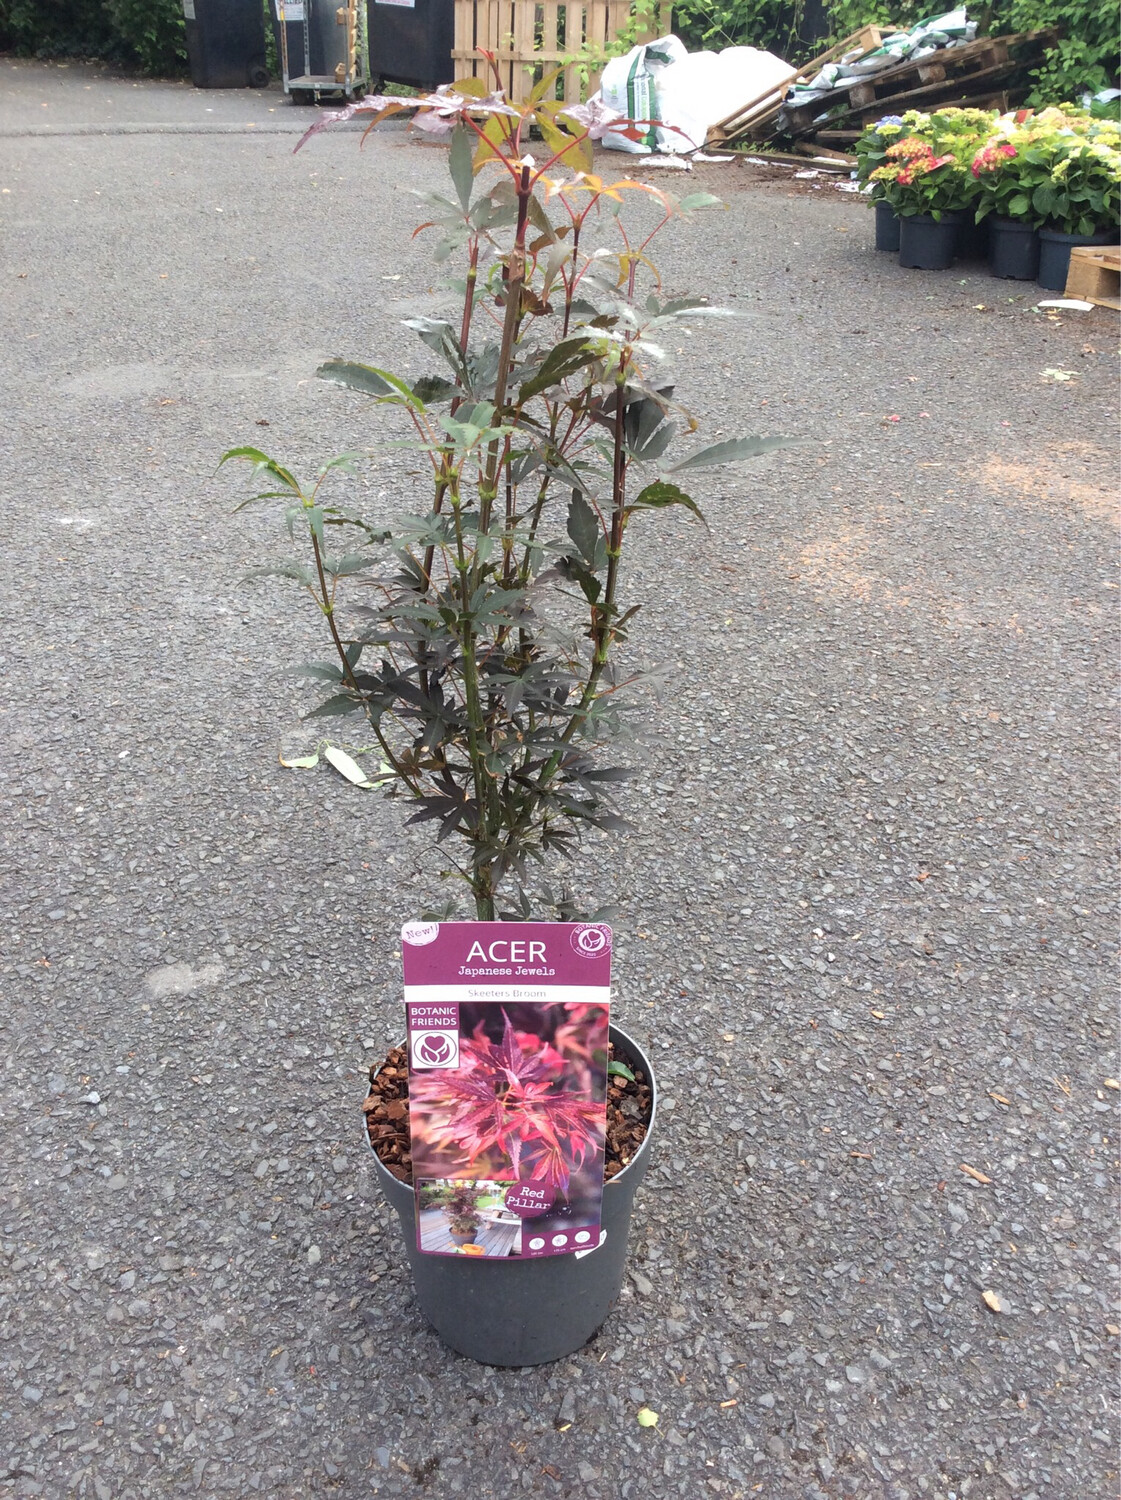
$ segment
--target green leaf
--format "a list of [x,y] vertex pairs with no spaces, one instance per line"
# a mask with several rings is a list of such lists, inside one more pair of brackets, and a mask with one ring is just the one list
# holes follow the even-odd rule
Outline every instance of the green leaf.
[[532,397],[558,385],[561,381],[594,361],[598,356],[586,337],[582,335],[563,340],[552,348],[538,371],[520,386],[520,400],[523,404]]
[[644,1428],[655,1428],[659,1420],[659,1414],[644,1405],[639,1410],[637,1414],[637,1421],[640,1426]]
[[567,525],[567,532],[585,563],[591,568],[595,569],[598,553],[604,540],[602,528],[597,514],[580,493],[574,489],[570,502]]
[[426,346],[442,356],[457,374],[461,372],[463,364],[462,354],[456,334],[450,323],[445,320],[425,317],[417,317],[403,320],[403,325],[415,332]]
[[420,404],[405,382],[390,373],[372,366],[342,361],[330,361],[319,367],[316,375],[327,382],[337,384],[364,394],[380,398],[391,397],[400,397],[416,409]]
[[474,152],[473,147],[473,135],[467,126],[460,121],[453,130],[449,159],[450,174],[460,204],[464,211],[469,209],[473,180],[472,161]]
[[282,755],[278,755],[279,764],[287,768],[312,768],[318,765],[319,757],[316,752],[308,756],[287,758]]
[[318,581],[314,571],[297,563],[280,561],[275,563],[258,566],[243,575],[243,582],[264,577],[278,577],[291,579],[305,586],[312,586]]
[[627,508],[628,512],[638,509],[653,509],[664,508],[676,505],[684,506],[705,524],[703,515],[694,501],[677,486],[666,481],[657,481],[644,488]]
[[412,385],[413,394],[421,404],[425,406],[446,400],[453,396],[457,390],[455,383],[436,376],[423,376]]
[[689,469],[739,461],[762,455],[781,448],[796,446],[803,440],[786,436],[764,437],[753,436],[726,440],[702,449],[671,466],[666,472],[675,473]]
[[249,446],[245,446],[227,450],[219,461],[219,467],[232,459],[244,459],[254,464],[255,468],[269,473],[288,489],[297,494],[301,493],[299,483],[292,474],[257,448]]
[[635,1082],[635,1075],[629,1067],[619,1061],[612,1060],[608,1062],[607,1070],[608,1076],[620,1076],[632,1082]]
[[312,662],[298,665],[290,669],[291,674],[305,679],[336,683],[342,680],[341,669],[336,665],[324,662]]
[[725,208],[729,207],[722,199],[710,193],[704,192],[698,192],[688,195],[679,201],[678,207],[681,212],[687,214],[699,209],[716,206]]
[[360,701],[349,693],[335,695],[304,716],[308,719],[324,717],[339,717],[362,712],[363,707]]

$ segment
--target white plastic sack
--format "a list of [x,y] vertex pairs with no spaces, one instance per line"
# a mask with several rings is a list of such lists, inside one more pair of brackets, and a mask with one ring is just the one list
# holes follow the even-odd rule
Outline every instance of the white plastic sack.
[[608,148],[636,154],[648,154],[659,144],[654,123],[657,118],[656,78],[671,65],[688,56],[684,45],[673,35],[654,42],[637,46],[622,58],[612,59],[603,70],[600,92],[603,103],[632,122],[650,122],[641,140],[634,140],[615,131],[607,131],[601,143]]
[[678,154],[703,148],[710,127],[761,96],[774,84],[774,103],[779,103],[780,91],[789,78],[790,66],[774,54],[751,47],[730,47],[718,53],[704,52],[687,55],[658,72],[654,83],[658,119],[657,142],[659,150]]

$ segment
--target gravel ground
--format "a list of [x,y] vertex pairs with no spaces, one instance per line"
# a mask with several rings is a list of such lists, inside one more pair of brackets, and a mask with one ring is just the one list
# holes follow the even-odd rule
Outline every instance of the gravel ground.
[[[706,169],[731,208],[682,229],[661,256],[667,279],[759,316],[682,340],[674,370],[706,431],[797,431],[811,443],[698,486],[712,532],[665,516],[637,536],[629,598],[645,600],[642,654],[669,665],[672,686],[649,709],[628,838],[592,848],[577,888],[617,904],[618,1018],[662,1060],[661,1136],[636,1216],[625,1299],[591,1346],[553,1368],[496,1372],[448,1354],[417,1314],[389,1213],[367,1199],[359,1112],[365,1068],[401,1031],[395,928],[437,889],[390,807],[323,773],[281,771],[276,747],[306,737],[288,664],[304,658],[313,624],[282,591],[239,581],[278,542],[274,516],[231,511],[245,486],[214,463],[227,445],[259,441],[298,464],[372,440],[368,413],[310,376],[332,353],[423,368],[399,317],[432,307],[432,268],[405,185],[439,184],[443,156],[391,127],[360,151],[353,135],[323,136],[293,159],[294,117],[277,95],[217,94],[0,60],[4,546],[3,1104],[0,1494],[121,1500],[187,1495],[748,1497],[776,1500],[1114,1500],[1118,1491],[1116,1392],[1116,875],[1114,316],[1035,312],[1032,290],[974,273],[907,273],[870,249],[870,215],[850,197],[753,184],[741,167]],[[371,510],[408,494],[408,462],[390,454],[357,481]]]

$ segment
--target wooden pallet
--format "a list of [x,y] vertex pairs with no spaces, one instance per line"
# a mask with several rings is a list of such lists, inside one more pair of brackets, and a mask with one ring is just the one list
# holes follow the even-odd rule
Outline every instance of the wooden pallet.
[[938,85],[927,85],[925,89],[938,89],[936,94],[915,91],[878,103],[875,108],[863,112],[860,117],[863,127],[875,123],[887,112],[895,115],[912,108],[930,109],[965,108],[996,109],[1002,113],[1009,108],[1009,91],[1003,88],[981,86],[985,83],[1009,83],[1016,69],[997,69],[995,77],[984,78],[981,74],[964,82],[951,80]]
[[[455,0],[453,59],[457,65],[457,77],[480,77],[493,87],[495,77],[488,61],[478,55],[480,48],[495,54],[504,92],[513,103],[524,103],[543,74],[564,66],[553,97],[573,104],[598,89],[601,70],[572,62],[583,49],[602,52],[631,21],[631,0],[468,0]],[[672,20],[669,4],[659,4],[636,40],[647,41],[670,33]]]
[[800,68],[791,68],[787,74],[770,85],[765,92],[749,100],[733,113],[710,128],[706,144],[710,147],[719,147],[749,136],[756,136],[759,129],[769,124],[778,112],[786,88],[796,81],[812,79],[829,63],[849,55],[864,56],[878,48],[885,36],[892,34],[893,28],[868,25],[841,41]]
[[1072,248],[1064,296],[1090,302],[1096,305],[1121,311],[1121,246],[1083,246]]
[[830,111],[830,126],[842,125],[850,119],[871,123],[886,113],[900,113],[909,108],[942,106],[1001,92],[1000,85],[1012,81],[1029,60],[1040,53],[1057,36],[1053,29],[993,38],[982,38],[959,48],[943,49],[925,58],[906,62],[866,78],[846,80],[830,93],[806,104],[785,110],[786,133],[796,136],[814,134],[814,122]]
[[877,118],[885,112],[900,112],[889,108],[900,100],[935,100],[940,94],[958,91],[978,78],[991,79],[997,72],[1010,77],[1018,65],[1009,61],[1009,38],[985,39],[960,48],[947,49],[915,62],[906,62],[865,78],[845,80],[827,96],[787,109],[785,117],[789,133],[796,135],[811,132],[815,121],[828,111],[832,111],[831,123],[870,112]]

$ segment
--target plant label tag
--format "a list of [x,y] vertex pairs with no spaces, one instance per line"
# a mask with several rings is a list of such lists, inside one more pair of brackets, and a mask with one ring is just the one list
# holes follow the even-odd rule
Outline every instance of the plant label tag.
[[421,1253],[502,1259],[588,1253],[601,1243],[612,929],[596,923],[471,922],[413,923],[402,928],[404,991],[408,1035],[411,1156],[416,1198],[417,1243]]

